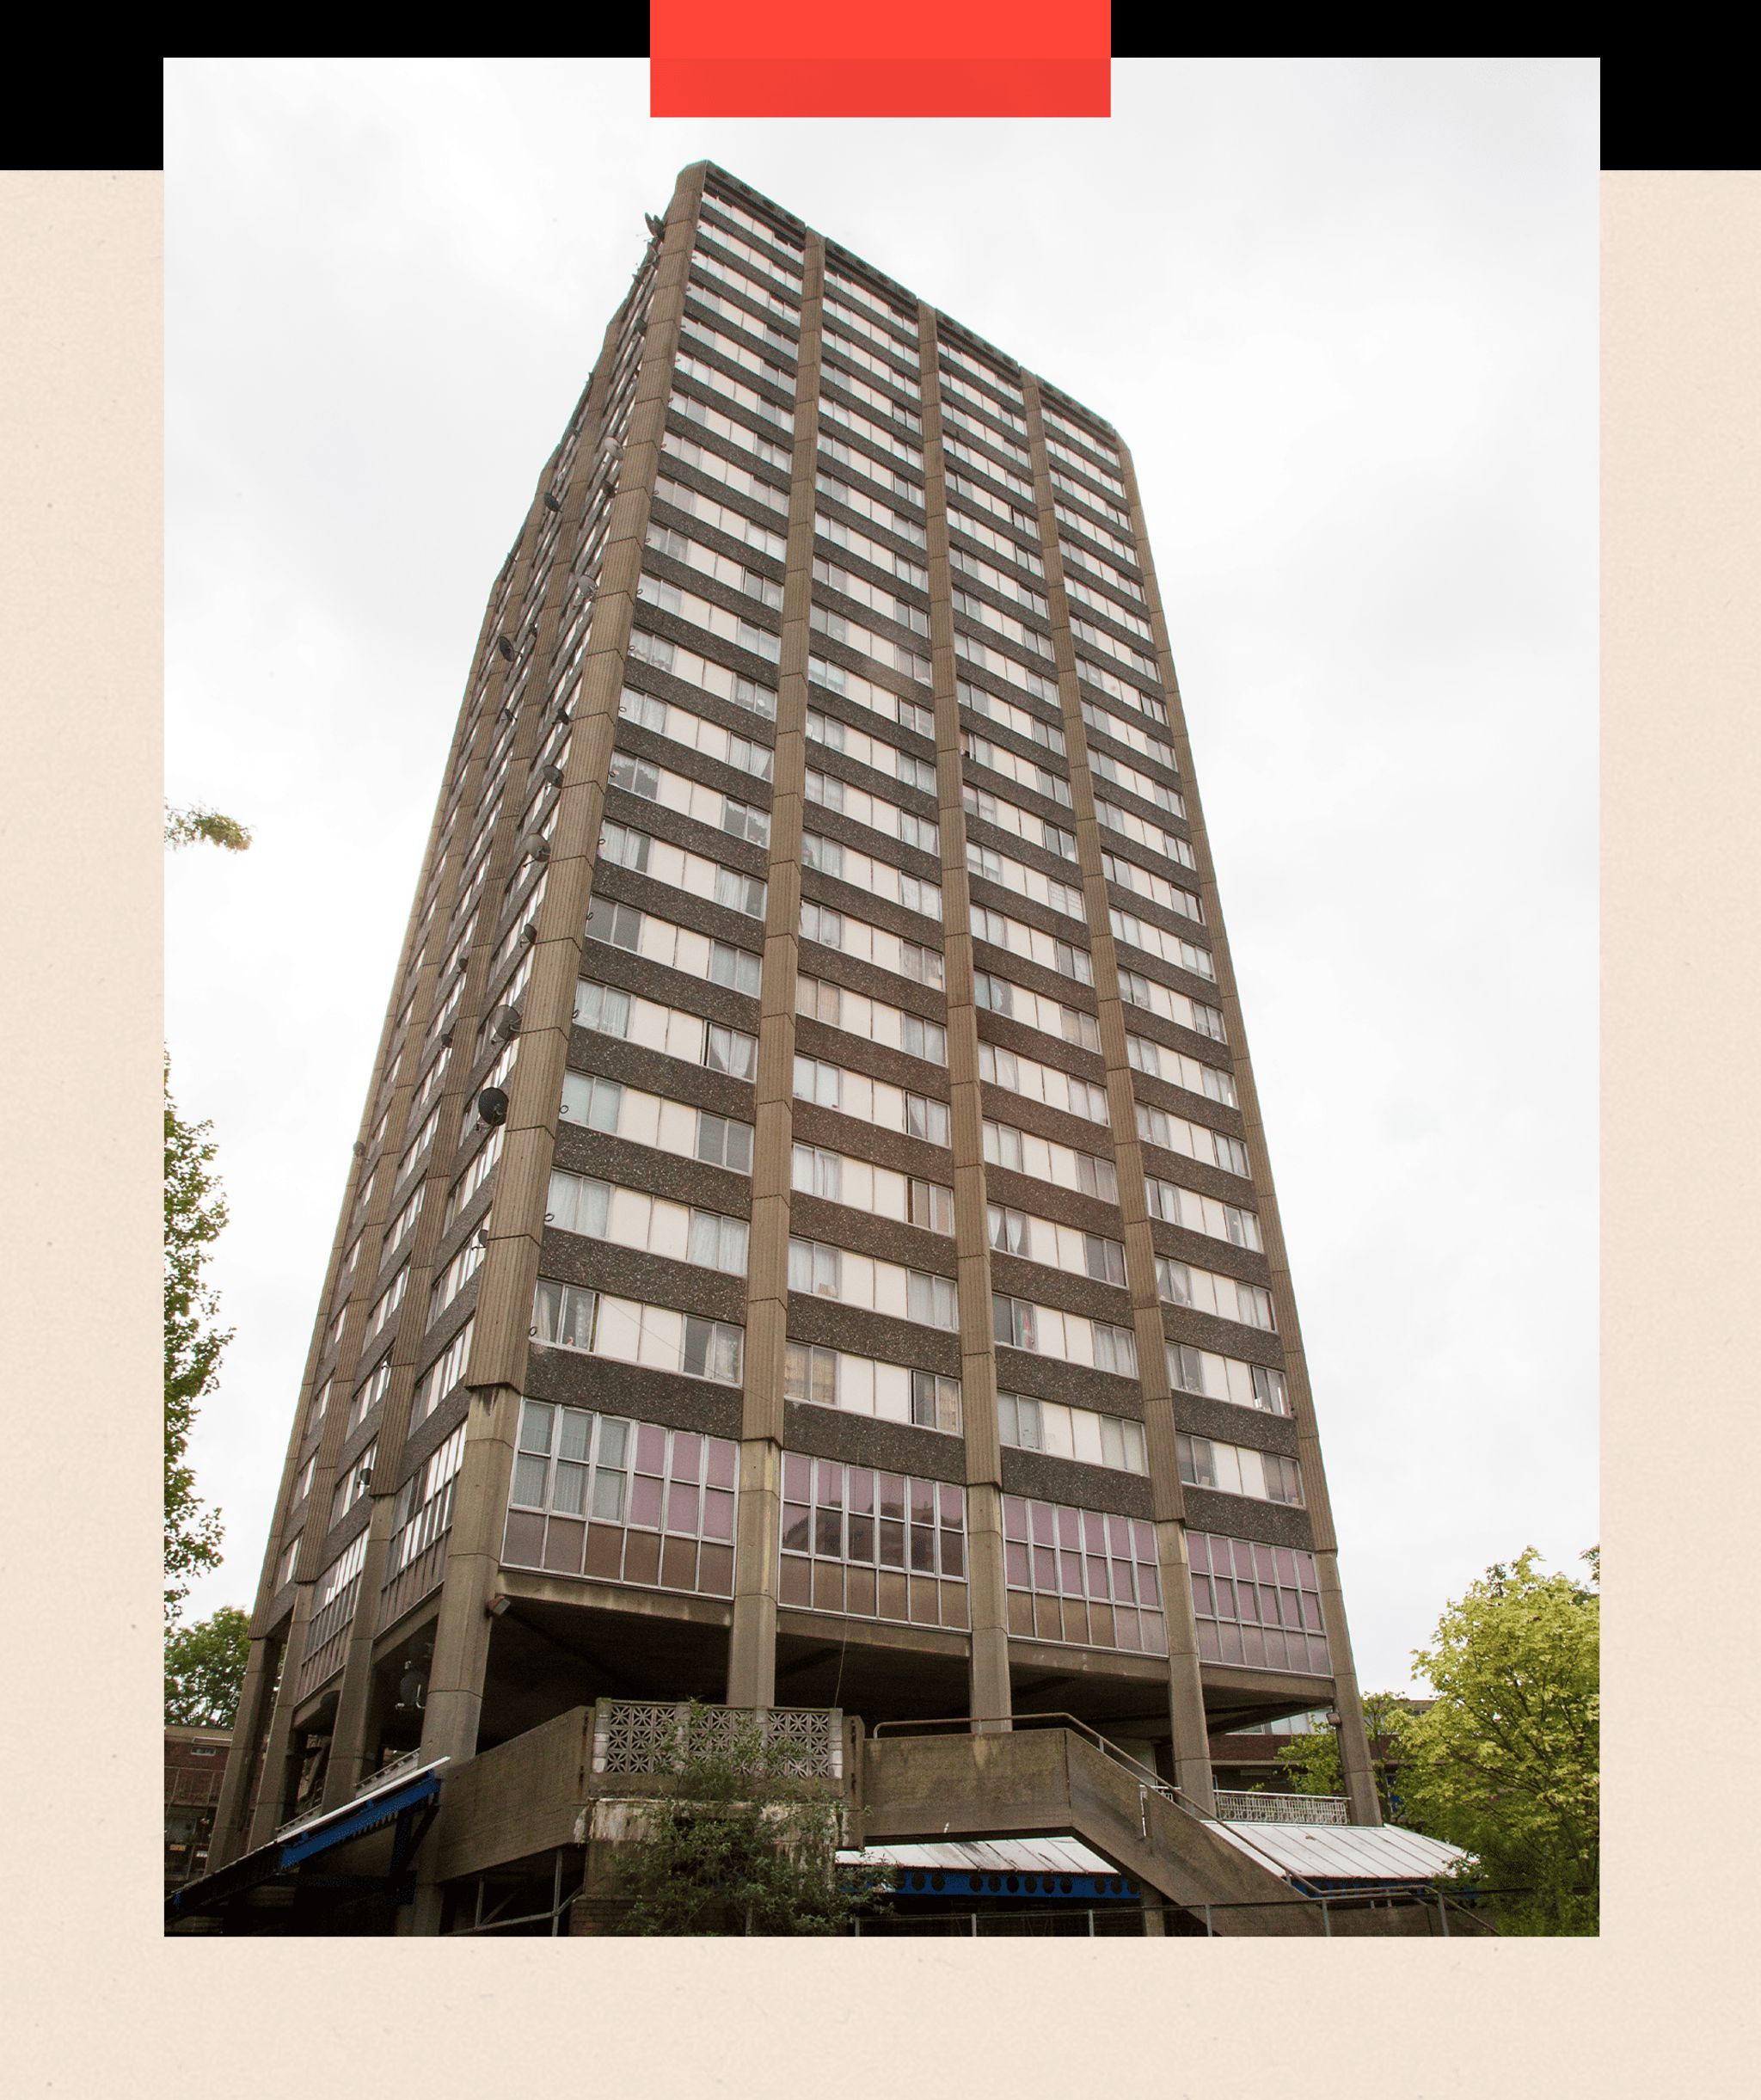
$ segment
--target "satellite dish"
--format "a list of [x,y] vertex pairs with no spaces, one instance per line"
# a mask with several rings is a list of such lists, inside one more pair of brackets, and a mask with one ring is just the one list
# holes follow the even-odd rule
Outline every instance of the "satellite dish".
[[512,660],[514,652],[512,643],[505,635],[497,636],[495,647],[506,660]]
[[549,783],[558,786],[563,783],[564,776],[562,769],[554,763],[547,763],[541,768],[541,776]]
[[553,513],[560,513],[561,506],[555,497],[547,491],[543,497],[544,507]]
[[497,1040],[505,1041],[518,1034],[520,1023],[520,1014],[518,1007],[510,1004],[499,1007],[491,1014],[489,1024],[491,1035]]
[[492,1087],[484,1090],[477,1098],[477,1111],[481,1122],[491,1127],[505,1123],[510,1103],[506,1090],[499,1087]]

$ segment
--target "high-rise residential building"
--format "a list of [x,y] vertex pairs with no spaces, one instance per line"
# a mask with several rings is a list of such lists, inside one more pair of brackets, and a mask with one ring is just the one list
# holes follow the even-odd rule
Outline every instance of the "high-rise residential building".
[[354,1802],[381,1771],[459,1765],[598,1699],[836,1710],[866,1727],[960,1716],[993,1735],[1029,1715],[1071,1715],[1210,1812],[1209,1735],[1317,1709],[1336,1709],[1353,1822],[1376,1822],[1317,1430],[1241,1013],[1132,457],[1110,423],[714,165],[683,173],[488,599],[382,1034],[276,1503],[213,1860],[261,1845],[291,1819]]

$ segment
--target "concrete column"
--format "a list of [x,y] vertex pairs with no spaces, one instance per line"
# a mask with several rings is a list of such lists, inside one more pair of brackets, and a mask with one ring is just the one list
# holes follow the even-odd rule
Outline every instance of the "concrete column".
[[809,234],[805,243],[788,531],[786,553],[758,1046],[734,1593],[727,1697],[730,1705],[767,1708],[774,1702],[788,1304],[788,1258],[792,1174],[792,1114],[806,748],[805,739],[814,529],[820,323],[824,274],[824,242]]
[[252,1640],[209,1847],[209,1871],[214,1871],[242,1851],[249,1808],[249,1790],[272,1710],[278,1658],[285,1650],[282,1642],[261,1636]]
[[958,692],[935,309],[919,304],[931,644],[937,748],[938,816],[943,899],[943,936],[966,1496],[970,1617],[969,1711],[990,1724],[983,1732],[1009,1728],[1012,1706],[1002,1516],[1002,1489],[983,1137]]
[[1341,1722],[1341,1755],[1352,1821],[1370,1825],[1380,1821],[1336,1566],[1336,1546],[1315,1412],[1280,1217],[1242,1013],[1169,635],[1131,454],[1121,440],[1119,455],[1159,673],[1169,709],[1169,740],[1175,751],[1206,923],[1212,933],[1217,1003],[1224,1016],[1237,1102],[1242,1114],[1278,1330],[1285,1360],[1286,1385],[1297,1429],[1306,1507],[1310,1514]]
[[244,1851],[267,1842],[284,1817],[283,1801],[291,1739],[294,1692],[310,1621],[313,1585],[309,1581],[299,1585],[286,1642],[279,1694],[275,1700],[265,1750],[261,1789],[251,1818]]
[[1038,383],[1031,373],[1022,377],[1045,570],[1071,785],[1072,809],[1090,944],[1134,1330],[1168,1643],[1167,1692],[1176,1781],[1184,1794],[1208,1810],[1215,1806],[1184,1526],[1184,1507],[1162,1317],[1117,960],[1081,703]]

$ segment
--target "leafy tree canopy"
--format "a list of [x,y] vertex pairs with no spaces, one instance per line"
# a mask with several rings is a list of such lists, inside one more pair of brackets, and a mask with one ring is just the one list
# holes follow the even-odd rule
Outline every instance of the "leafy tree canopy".
[[165,1609],[168,1619],[175,1622],[194,1576],[219,1564],[222,1527],[218,1514],[203,1507],[186,1454],[199,1402],[218,1383],[219,1360],[232,1332],[217,1327],[218,1296],[202,1274],[212,1243],[227,1220],[226,1203],[211,1165],[216,1151],[209,1123],[187,1124],[179,1117],[169,1090],[169,1055],[165,1065],[164,1133],[164,1415]]
[[175,850],[201,840],[235,853],[249,848],[252,835],[247,828],[224,814],[199,805],[177,807],[166,804],[164,825],[164,843]]
[[627,1935],[825,1935],[839,1931],[858,1911],[872,1905],[886,1877],[876,1870],[840,1868],[835,1857],[840,1834],[839,1807],[789,1773],[755,1721],[727,1733],[723,1712],[693,1704],[687,1710],[672,1767],[677,1792],[646,1805],[641,1832],[620,1846],[614,1873],[614,1891],[627,1907],[612,1931]]
[[1465,1849],[1478,1863],[1460,1877],[1485,1889],[1528,1892],[1493,1898],[1498,1925],[1504,1932],[1581,1935],[1597,1931],[1599,1845],[1599,1550],[1589,1550],[1590,1582],[1541,1572],[1536,1550],[1528,1547],[1513,1563],[1495,1564],[1444,1612],[1428,1649],[1415,1652],[1415,1666],[1437,1694],[1434,1704],[1408,1724],[1398,1786],[1407,1808],[1405,1821]]
[[[1397,1772],[1412,1716],[1407,1702],[1391,1692],[1365,1695],[1362,1704],[1378,1795],[1384,1821],[1408,1823],[1399,1796]],[[1293,1792],[1337,1796],[1346,1793],[1337,1730],[1325,1725],[1290,1739],[1277,1753]]]
[[165,1722],[168,1726],[230,1728],[233,1723],[246,1670],[250,1643],[247,1613],[232,1606],[222,1606],[209,1618],[168,1631],[165,1646]]

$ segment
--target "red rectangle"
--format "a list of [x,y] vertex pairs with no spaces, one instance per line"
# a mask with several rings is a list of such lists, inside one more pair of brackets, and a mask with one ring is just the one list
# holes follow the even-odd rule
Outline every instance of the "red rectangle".
[[884,9],[851,9],[834,16],[807,0],[759,0],[736,13],[714,0],[654,0],[651,10],[651,114],[657,116],[1104,117],[1110,114],[1110,5],[1097,0],[891,0]]

